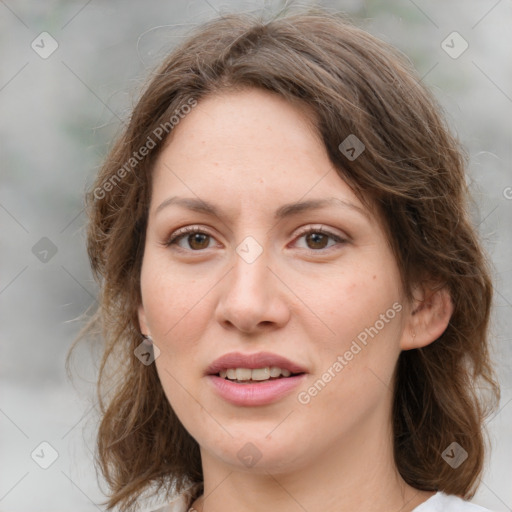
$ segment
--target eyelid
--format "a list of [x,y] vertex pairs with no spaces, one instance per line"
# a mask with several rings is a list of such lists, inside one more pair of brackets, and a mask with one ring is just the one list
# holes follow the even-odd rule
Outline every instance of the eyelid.
[[302,250],[309,253],[313,253],[319,255],[324,255],[344,244],[348,243],[350,239],[347,235],[341,235],[336,233],[330,229],[321,224],[314,224],[305,227],[300,230],[294,237],[293,241],[295,241],[310,233],[320,233],[327,236],[336,242],[336,243],[329,247],[322,249],[316,249],[302,248]]
[[302,236],[311,232],[318,232],[332,237],[333,238],[346,241],[349,239],[348,235],[340,234],[335,233],[334,231],[322,224],[311,224],[299,229],[299,232],[295,236],[295,238]]
[[[167,247],[171,245],[176,245],[175,242],[181,237],[188,234],[202,233],[211,237],[212,238],[216,238],[206,227],[198,225],[189,225],[191,226],[186,226],[173,231],[165,240],[163,245]],[[182,249],[178,245],[178,249]],[[195,252],[202,252],[200,251],[192,251]]]

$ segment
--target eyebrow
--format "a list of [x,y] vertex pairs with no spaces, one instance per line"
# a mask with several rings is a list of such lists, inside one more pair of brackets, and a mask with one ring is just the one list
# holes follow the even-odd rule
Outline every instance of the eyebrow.
[[[361,214],[369,220],[370,216],[364,209],[354,204],[335,197],[320,199],[313,199],[299,202],[284,204],[275,211],[274,220],[280,220],[297,215],[307,211],[317,210],[329,206],[338,206],[356,211],[357,213]],[[212,215],[222,219],[223,217],[221,210],[216,206],[209,202],[198,198],[189,198],[174,196],[163,201],[155,210],[155,216],[164,209],[172,205],[180,206],[196,212]]]

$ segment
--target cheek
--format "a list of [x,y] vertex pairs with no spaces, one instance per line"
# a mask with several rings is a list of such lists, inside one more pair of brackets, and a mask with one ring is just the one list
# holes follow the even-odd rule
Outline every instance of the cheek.
[[188,416],[196,414],[190,401],[191,394],[196,395],[193,384],[201,377],[200,368],[196,364],[199,360],[200,340],[208,319],[205,308],[207,297],[198,303],[198,299],[204,296],[203,285],[198,281],[181,276],[171,269],[156,265],[152,266],[148,263],[148,268],[141,277],[141,285],[146,317],[155,343],[160,350],[160,356],[154,361],[165,394],[171,406],[182,422],[186,424]]
[[315,309],[320,312],[324,312],[326,324],[334,331],[336,336],[341,334],[354,336],[363,329],[372,325],[396,303],[401,301],[401,296],[398,284],[398,278],[392,270],[388,271],[385,269],[373,267],[361,268],[353,267],[350,272],[339,274],[337,278],[331,280],[321,293],[316,292]]
[[161,258],[150,257],[144,263],[141,275],[141,285],[145,315],[155,344],[160,350],[160,355],[155,362],[164,390],[171,404],[178,413],[190,400],[190,392],[194,395],[193,389],[202,376],[203,367],[201,362],[208,356],[208,349],[202,342],[212,320],[213,298],[211,291],[215,284],[214,277],[197,278],[197,272],[188,272],[182,268],[177,268]]
[[[332,282],[326,293],[317,296],[317,307],[327,313],[325,322],[333,332],[320,343],[315,343],[314,350],[319,354],[315,370],[315,378],[309,384],[309,388],[302,389],[302,398],[311,400],[310,404],[305,406],[305,410],[328,411],[332,423],[348,429],[349,425],[375,410],[390,398],[391,382],[399,351],[399,342],[402,323],[400,291],[393,273],[375,269],[371,273],[366,270],[359,272],[352,272]],[[314,424],[313,428],[321,429],[324,414],[316,415],[311,413],[310,417]],[[350,419],[346,416],[350,410]]]
[[153,339],[165,344],[174,339],[180,339],[186,326],[188,332],[196,327],[204,307],[199,299],[206,294],[207,283],[190,276],[185,275],[161,261],[155,258],[153,260],[147,259],[144,263],[141,275],[141,287],[145,314],[152,333]]
[[[322,373],[331,370],[336,376],[335,380],[344,383],[340,390],[333,385],[321,400],[338,400],[351,402],[354,396],[359,396],[362,388],[367,388],[368,395],[374,392],[378,395],[381,390],[373,388],[372,382],[378,388],[390,381],[399,352],[399,346],[402,327],[402,313],[403,307],[399,281],[399,275],[394,267],[377,264],[371,265],[367,264],[363,267],[353,266],[350,272],[342,273],[326,287],[324,294],[316,294],[318,311],[327,313],[322,319],[332,332],[315,349],[320,351],[318,371]],[[339,371],[332,367],[337,362],[341,364],[336,366]],[[342,358],[340,363],[338,356]]]

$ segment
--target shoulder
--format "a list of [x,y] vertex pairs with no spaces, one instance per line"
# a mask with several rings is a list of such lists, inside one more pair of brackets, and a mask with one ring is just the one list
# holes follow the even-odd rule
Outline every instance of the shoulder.
[[415,508],[413,512],[493,512],[488,509],[464,500],[457,496],[453,495],[448,495],[439,491],[433,496]]
[[[491,510],[469,502],[453,495],[448,495],[442,492],[437,492],[434,496],[415,508],[413,512],[492,512]],[[183,496],[180,496],[171,502],[163,506],[149,510],[143,512],[188,512],[187,503]]]
[[158,506],[160,507],[145,510],[142,512],[188,512],[188,506],[185,496],[181,495],[176,498],[170,502],[164,505]]

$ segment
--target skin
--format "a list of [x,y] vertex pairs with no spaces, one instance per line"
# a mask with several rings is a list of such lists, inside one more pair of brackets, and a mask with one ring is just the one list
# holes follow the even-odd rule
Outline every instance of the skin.
[[[212,512],[229,510],[299,512],[410,511],[434,494],[412,488],[403,481],[394,464],[391,422],[392,377],[400,351],[423,346],[433,342],[445,330],[453,309],[448,293],[415,287],[416,302],[407,304],[401,286],[397,263],[386,240],[381,220],[372,216],[337,173],[328,158],[326,150],[308,120],[307,111],[269,92],[251,89],[206,97],[175,127],[156,164],[141,277],[142,304],[139,309],[140,332],[151,335],[162,354],[155,361],[165,394],[181,422],[200,445],[206,493],[193,504],[194,510]],[[239,407],[226,402],[215,393],[204,375],[206,367],[219,356],[234,351],[249,353],[268,351],[283,355],[307,368],[306,384],[274,404],[255,407]],[[318,380],[366,327],[371,326],[397,302],[403,309],[307,404],[299,403],[296,396]],[[333,196],[341,201],[317,211],[309,211],[275,222],[273,212],[285,203]],[[215,203],[223,213],[221,218],[171,205],[156,213],[157,207],[171,196],[192,197]],[[248,235],[254,238],[264,252],[250,264],[236,253],[236,248]],[[180,241],[167,247],[170,236],[183,226],[195,226],[212,236],[198,239],[186,234]],[[236,455],[249,441],[258,448],[262,459],[249,468]],[[301,229],[322,227],[344,240],[301,235]],[[342,201],[356,205],[360,210],[340,206]]]

